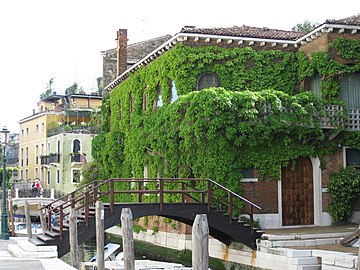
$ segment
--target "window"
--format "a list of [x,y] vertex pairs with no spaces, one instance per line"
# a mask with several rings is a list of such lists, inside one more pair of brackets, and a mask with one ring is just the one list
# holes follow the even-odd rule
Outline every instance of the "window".
[[29,162],[28,157],[29,152],[28,149],[29,151],[28,147],[26,147],[25,152],[25,166],[28,166]]
[[38,178],[38,168],[35,168],[35,178]]
[[146,112],[147,108],[147,94],[144,94],[143,97],[143,112]]
[[45,126],[44,123],[41,123],[41,131],[44,131],[45,130]]
[[28,181],[28,169],[26,169],[25,172],[25,180]]
[[41,144],[41,155],[44,156],[44,144]]
[[360,86],[360,73],[356,73],[354,74],[345,76],[341,79],[340,84],[340,98],[346,103],[348,108],[351,109],[360,109],[360,90],[359,92]]
[[130,99],[130,105],[129,110],[131,116],[133,112],[134,99],[132,95],[130,93],[129,101]]
[[23,138],[24,134],[24,129],[22,129],[21,131],[21,135]]
[[26,135],[29,135],[29,128],[26,128]]
[[158,84],[157,89],[157,95],[154,106],[154,109],[161,107],[162,107],[163,103],[162,98],[162,91],[160,86]]
[[347,148],[346,147],[345,152],[346,166],[354,166],[360,169],[360,150],[357,149]]
[[47,185],[49,185],[51,181],[50,178],[51,180],[50,176],[51,174],[49,169],[47,172],[47,183],[46,181]]
[[252,167],[248,167],[250,168],[245,168],[241,171],[242,177],[241,182],[258,182],[258,178],[255,175],[255,169]]
[[309,90],[315,95],[319,97],[322,97],[321,88],[321,78],[320,76],[316,76],[312,78],[311,78],[308,83],[309,83]]
[[24,173],[22,169],[20,172],[20,180],[21,180],[25,179],[22,177],[24,177]]
[[76,169],[73,169],[72,172],[72,183],[75,184],[76,184],[80,183],[81,179],[81,174],[80,170]]
[[35,145],[35,164],[38,165],[39,150],[39,146],[37,145]]
[[57,170],[56,173],[56,183],[59,184],[60,182],[60,170]]
[[38,133],[39,131],[39,125],[36,125],[35,132]]
[[178,98],[177,90],[175,84],[174,80],[173,82],[172,80],[171,91],[171,103],[175,102]]
[[60,154],[61,150],[61,146],[60,141],[59,139],[57,142],[57,154]]
[[24,150],[25,149],[21,148],[21,164],[22,168],[24,165]]
[[214,87],[218,87],[220,86],[220,82],[219,78],[216,74],[212,72],[208,72],[208,73],[201,74],[198,78],[197,83],[197,90],[205,89],[207,88]]
[[72,152],[75,153],[73,154],[80,153],[81,147],[81,143],[79,139],[75,139],[74,141],[73,139],[73,147],[72,151],[73,150]]

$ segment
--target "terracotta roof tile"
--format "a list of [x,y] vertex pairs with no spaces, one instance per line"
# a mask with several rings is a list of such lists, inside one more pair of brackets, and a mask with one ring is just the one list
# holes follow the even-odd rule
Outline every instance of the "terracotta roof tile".
[[181,31],[181,33],[189,33],[211,35],[215,35],[230,36],[239,37],[260,38],[268,39],[289,40],[295,40],[299,38],[305,34],[303,32],[299,32],[280,30],[265,28],[260,28],[247,26],[235,26],[227,28],[206,28],[184,27]]
[[337,19],[329,19],[325,21],[325,24],[338,24],[349,25],[360,26],[360,14],[356,14],[358,15],[355,15],[348,17],[336,20]]

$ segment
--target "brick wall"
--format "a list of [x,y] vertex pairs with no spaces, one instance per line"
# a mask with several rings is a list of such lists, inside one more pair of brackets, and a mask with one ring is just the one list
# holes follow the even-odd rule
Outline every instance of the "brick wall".
[[[343,168],[343,151],[340,147],[338,152],[332,155],[329,155],[325,157],[322,163],[322,173],[321,171],[322,179],[322,188],[327,188],[329,181],[330,175],[335,172],[337,172],[341,169]],[[322,204],[323,210],[324,212],[328,211],[328,205],[332,198],[330,193],[328,192],[324,192],[322,196]]]
[[268,214],[273,213],[278,213],[278,181],[274,180],[273,181],[267,180],[259,180],[259,182],[242,183],[243,194],[242,196],[261,207],[261,210],[255,210],[254,208],[254,213]]

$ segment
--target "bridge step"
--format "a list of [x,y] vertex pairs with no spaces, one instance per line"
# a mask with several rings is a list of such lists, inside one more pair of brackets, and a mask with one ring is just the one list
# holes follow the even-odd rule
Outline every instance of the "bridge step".
[[30,242],[37,246],[45,246],[46,244],[45,242],[37,238],[32,238],[28,240],[30,241],[28,242]]
[[53,230],[51,231],[47,230],[43,232],[45,233],[45,234],[50,236],[54,238],[58,236],[59,236],[59,231],[55,231]]
[[39,239],[46,243],[48,241],[54,240],[54,238],[50,236],[43,233],[44,234],[38,234],[37,237]]

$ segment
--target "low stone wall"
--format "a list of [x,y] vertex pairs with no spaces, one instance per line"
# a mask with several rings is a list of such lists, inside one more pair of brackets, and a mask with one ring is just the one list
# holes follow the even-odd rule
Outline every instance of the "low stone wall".
[[[339,252],[316,250],[312,250],[310,245],[308,250],[299,250],[283,247],[274,247],[266,240],[258,245],[258,250],[252,250],[240,243],[234,243],[228,246],[211,237],[209,240],[209,253],[210,257],[220,259],[226,262],[231,262],[240,265],[249,266],[249,269],[285,269],[289,270],[296,269],[305,269],[309,270],[314,269],[341,270],[355,270],[357,263],[357,256],[350,254]],[[188,235],[176,233],[162,232],[153,233],[150,229],[146,231],[134,234],[134,239],[177,250],[191,250],[191,235]],[[115,226],[105,232],[116,235],[121,235],[121,228]],[[243,269],[235,267],[230,264],[232,269]]]

